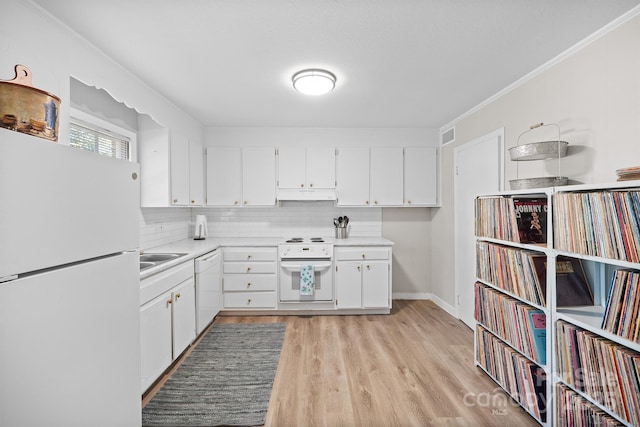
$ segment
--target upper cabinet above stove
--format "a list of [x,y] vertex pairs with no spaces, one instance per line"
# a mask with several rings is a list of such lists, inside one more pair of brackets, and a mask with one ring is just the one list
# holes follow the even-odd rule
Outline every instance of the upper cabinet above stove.
[[278,148],[278,189],[332,189],[336,187],[335,164],[335,147],[326,147],[304,148],[295,147],[291,148]]

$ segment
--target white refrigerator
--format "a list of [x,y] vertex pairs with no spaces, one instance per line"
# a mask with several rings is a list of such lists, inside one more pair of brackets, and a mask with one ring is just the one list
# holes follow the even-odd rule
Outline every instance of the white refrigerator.
[[0,128],[0,426],[139,426],[141,422],[140,376],[138,219],[139,215],[139,164],[113,159]]

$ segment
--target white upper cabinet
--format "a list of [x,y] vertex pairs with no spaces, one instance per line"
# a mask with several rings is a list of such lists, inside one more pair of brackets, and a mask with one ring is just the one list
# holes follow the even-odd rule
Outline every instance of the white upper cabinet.
[[275,148],[271,147],[261,148],[244,148],[242,151],[242,160],[243,166],[242,170],[243,202],[243,206],[274,206],[276,202],[276,167]]
[[370,159],[370,206],[403,206],[403,147],[376,148],[371,148]]
[[188,138],[175,132],[170,132],[170,171],[171,205],[182,206],[189,205],[189,196],[190,168],[189,150],[190,146]]
[[275,206],[276,192],[276,173],[275,148],[252,148],[220,147],[207,147],[207,186],[206,193],[207,205],[212,206]]
[[335,188],[335,148],[331,147],[301,148],[296,147],[294,148],[280,148],[278,151],[278,187],[282,189],[287,189],[316,188],[320,189]]
[[207,178],[206,193],[206,204],[210,206],[240,206],[242,198],[242,156],[240,148],[232,147],[208,147],[206,150],[206,174]]
[[404,158],[404,206],[438,206],[438,151],[437,147],[406,147]]
[[278,188],[284,188],[297,189],[306,187],[306,148],[280,148],[278,151]]
[[138,159],[140,163],[141,187],[141,207],[193,206],[202,204],[202,191],[204,179],[202,166],[198,169],[195,165],[198,161],[202,162],[202,148],[200,144],[194,141],[190,141],[186,136],[159,125],[147,116],[141,116],[138,123]]
[[336,190],[338,206],[369,206],[369,148],[357,147],[346,147],[344,148],[339,148],[336,159],[336,175],[337,185]]
[[339,148],[337,158],[337,189],[338,205],[343,206],[403,206],[403,151],[402,147],[378,148],[358,148]]
[[204,205],[204,151],[202,146],[198,143],[194,141],[189,141],[189,162],[190,166],[189,168],[190,178],[189,183],[190,205],[193,206],[200,206]]

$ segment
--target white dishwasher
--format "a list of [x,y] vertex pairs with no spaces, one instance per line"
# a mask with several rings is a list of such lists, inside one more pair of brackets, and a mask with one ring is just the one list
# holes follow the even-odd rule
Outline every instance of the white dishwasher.
[[221,257],[221,250],[215,250],[195,259],[195,276],[196,298],[196,331],[198,335],[206,328],[222,308],[222,280]]

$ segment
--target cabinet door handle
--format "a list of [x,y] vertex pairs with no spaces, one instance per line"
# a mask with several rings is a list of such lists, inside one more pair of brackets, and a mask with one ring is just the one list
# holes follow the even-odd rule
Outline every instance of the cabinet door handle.
[[247,300],[247,305],[250,305],[252,300],[250,299]]
[[366,259],[366,255],[364,254],[362,254],[362,259]]
[[247,258],[249,260],[253,257],[250,255],[248,255]]
[[246,199],[244,202],[245,206],[247,203]]
[[234,205],[238,205],[239,202],[236,200],[235,202],[234,200]]
[[358,271],[361,271],[361,267],[359,264],[357,267]]
[[177,203],[178,201],[177,197],[176,199],[175,197],[173,200],[173,203]]
[[313,186],[313,184],[308,185],[312,188]]
[[247,267],[247,273],[251,271],[251,267]]
[[370,270],[370,265],[368,265],[366,266],[367,270]]
[[248,282],[247,284],[247,288],[250,288],[251,284],[251,282]]
[[368,200],[364,202],[366,203],[365,204],[369,205],[369,200]]
[[179,294],[178,292],[176,295],[176,300],[180,298],[181,296],[180,292]]
[[376,201],[375,199],[374,204],[377,205],[378,203],[377,199]]
[[191,203],[194,204],[195,204],[195,200],[191,200]]
[[407,203],[410,204],[412,203],[411,200],[408,200]]
[[304,184],[301,184],[300,187],[303,188],[304,186]]
[[170,299],[166,301],[168,305],[172,304],[172,299]]

